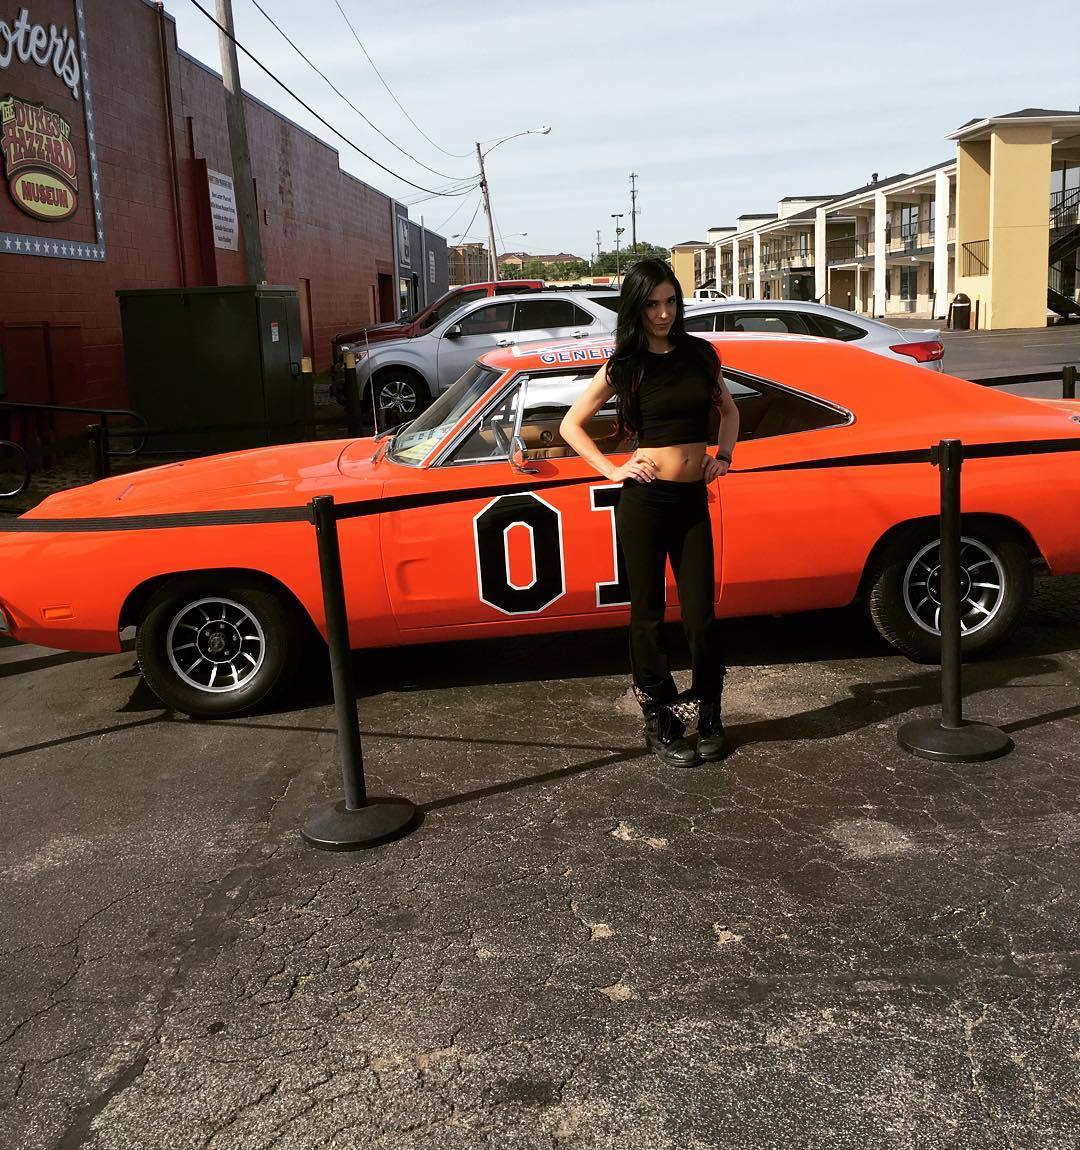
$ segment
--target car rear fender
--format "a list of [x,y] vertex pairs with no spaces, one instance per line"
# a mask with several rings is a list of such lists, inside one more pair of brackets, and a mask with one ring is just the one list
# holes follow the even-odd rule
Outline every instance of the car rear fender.
[[[876,568],[881,558],[893,542],[907,533],[929,527],[936,530],[940,524],[937,516],[925,516],[911,519],[895,525],[888,530],[876,541],[866,560],[855,599],[863,599],[875,574]],[[981,513],[965,513],[962,518],[962,530],[973,530],[980,525],[997,527],[1012,531],[1027,549],[1037,574],[1047,573],[1049,567],[1028,530],[1016,520],[1006,516]]]

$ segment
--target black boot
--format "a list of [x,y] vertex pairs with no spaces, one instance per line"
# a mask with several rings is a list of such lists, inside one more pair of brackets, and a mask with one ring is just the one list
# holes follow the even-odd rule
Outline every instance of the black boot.
[[725,733],[721,715],[721,697],[718,692],[714,698],[699,701],[697,754],[703,761],[715,761],[721,759],[725,752]]
[[699,759],[698,754],[685,738],[685,725],[665,708],[661,708],[645,717],[645,736],[647,748],[669,765],[680,767],[691,767],[697,765]]
[[692,767],[698,763],[698,754],[685,739],[685,726],[667,707],[676,697],[674,682],[670,680],[653,685],[648,688],[634,688],[645,718],[645,740],[647,749],[669,765],[681,767]]

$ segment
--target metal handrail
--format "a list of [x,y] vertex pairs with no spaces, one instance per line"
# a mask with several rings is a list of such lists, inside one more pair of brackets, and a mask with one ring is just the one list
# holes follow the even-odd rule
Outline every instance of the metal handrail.
[[[87,414],[99,416],[102,426],[107,426],[110,416],[128,417],[142,424],[141,428],[132,430],[146,431],[146,420],[141,414],[130,409],[110,409],[84,406],[47,404],[0,400],[0,410],[32,410],[56,413]],[[116,451],[112,453],[120,457],[136,456],[142,447],[133,445],[132,449],[127,451]],[[114,428],[114,434],[127,437],[132,432],[124,432]]]
[[962,244],[963,256],[961,276],[978,276],[987,275],[989,271],[989,238],[980,240]]
[[0,451],[6,448],[13,448],[22,458],[23,479],[19,486],[11,490],[0,490],[0,498],[9,498],[17,496],[23,493],[29,485],[31,477],[31,468],[28,454],[23,446],[13,441],[0,439]]

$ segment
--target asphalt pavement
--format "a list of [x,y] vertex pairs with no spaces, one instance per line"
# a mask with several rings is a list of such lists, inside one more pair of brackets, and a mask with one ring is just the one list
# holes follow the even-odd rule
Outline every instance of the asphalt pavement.
[[895,734],[906,719],[935,714],[939,675],[890,652],[857,609],[727,623],[729,757],[691,772],[664,767],[641,750],[622,631],[423,647],[356,656],[369,792],[404,795],[421,806],[422,824],[406,839],[355,855],[311,851],[297,834],[308,809],[340,792],[326,652],[313,650],[297,686],[276,708],[234,721],[198,722],[164,712],[139,679],[132,653],[91,657],[0,642],[0,765],[6,782],[0,877],[0,1146],[12,1150],[477,1150],[878,1150],[1076,1150],[1080,1125],[1080,752],[1080,577],[1041,580],[1022,630],[998,656],[965,667],[966,714],[1001,726],[1017,744],[1009,756],[984,765],[934,765],[901,752]]

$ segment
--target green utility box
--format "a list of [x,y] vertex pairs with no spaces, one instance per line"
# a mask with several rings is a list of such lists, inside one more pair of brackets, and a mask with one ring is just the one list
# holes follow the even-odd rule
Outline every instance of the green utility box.
[[117,291],[122,321],[129,406],[145,418],[150,428],[166,431],[147,440],[147,449],[198,453],[223,451],[300,440],[306,436],[300,423],[308,413],[310,398],[305,396],[300,373],[302,342],[298,298],[293,287],[258,285]]

